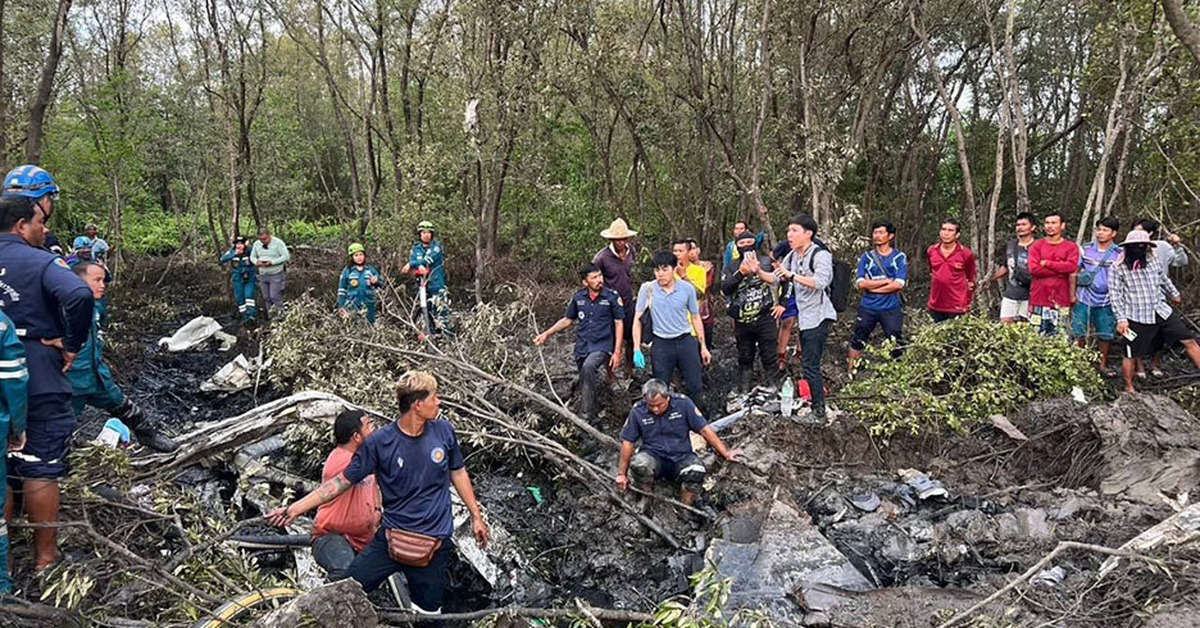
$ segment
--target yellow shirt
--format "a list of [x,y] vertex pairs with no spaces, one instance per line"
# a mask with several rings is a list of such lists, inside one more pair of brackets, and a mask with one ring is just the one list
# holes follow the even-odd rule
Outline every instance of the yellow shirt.
[[[677,278],[685,281],[694,287],[697,293],[697,300],[703,299],[707,290],[707,271],[698,264],[693,263],[688,265],[685,272],[687,277],[682,277],[677,274]],[[692,316],[689,312],[688,317],[689,325],[692,320]],[[694,327],[690,335],[696,336]]]

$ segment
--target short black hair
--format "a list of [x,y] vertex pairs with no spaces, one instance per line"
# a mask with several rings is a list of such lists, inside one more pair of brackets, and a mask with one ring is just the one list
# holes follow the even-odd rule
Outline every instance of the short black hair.
[[955,228],[957,233],[961,234],[961,225],[957,219],[951,218],[944,218],[941,224],[952,224]]
[[1140,227],[1145,231],[1151,234],[1152,239],[1156,238],[1161,225],[1155,220],[1147,218],[1136,219],[1130,228],[1134,228]]
[[80,261],[71,269],[78,277],[86,279],[88,269],[96,264],[86,261]]
[[1017,214],[1014,222],[1025,220],[1032,225],[1036,226],[1036,218],[1034,214],[1028,211],[1024,211]]
[[354,409],[344,409],[337,416],[334,423],[334,434],[335,444],[340,446],[347,444],[362,427],[362,418],[366,415],[362,410]]
[[694,241],[687,238],[682,238],[672,241],[672,247],[679,245],[683,245],[690,250]]
[[896,235],[896,227],[890,221],[886,220],[878,220],[871,224],[871,232],[881,227],[886,229],[888,234],[892,235]]
[[16,224],[22,220],[30,222],[34,219],[35,211],[35,204],[32,199],[23,196],[13,195],[0,197],[0,232],[10,232]]
[[1114,231],[1119,231],[1119,221],[1115,218],[1111,216],[1107,216],[1096,221],[1095,226],[1104,226]]
[[270,231],[268,227],[264,225],[258,228],[257,233],[259,236],[266,235],[270,235]]
[[652,257],[651,262],[653,270],[663,267],[675,267],[678,263],[678,261],[673,253],[669,251],[657,251]]
[[816,235],[818,231],[818,225],[811,215],[802,213],[793,216],[789,221],[789,225],[795,224]]
[[1052,217],[1058,217],[1061,222],[1066,223],[1066,218],[1062,212],[1058,211],[1051,211],[1046,214],[1043,219],[1044,220],[1048,219]]
[[601,270],[593,263],[588,263],[581,267],[579,271],[579,276],[581,280],[586,279],[591,273],[595,272],[599,272]]
[[745,220],[737,220],[734,224],[734,228],[736,228],[739,224],[743,226],[745,229],[749,229],[749,223]]

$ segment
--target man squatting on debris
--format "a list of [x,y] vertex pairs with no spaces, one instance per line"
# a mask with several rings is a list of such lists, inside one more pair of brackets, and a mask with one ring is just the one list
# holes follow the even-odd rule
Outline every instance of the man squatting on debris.
[[[736,462],[741,461],[742,449],[729,450],[706,422],[700,410],[686,396],[670,392],[666,382],[653,378],[642,385],[642,399],[633,407],[620,434],[621,448],[616,485],[623,492],[630,486],[629,476],[632,472],[635,486],[644,490],[650,490],[658,477],[681,483],[681,502],[690,506],[701,491],[706,471],[703,464],[693,450],[689,434],[696,431],[725,461]],[[635,456],[635,445],[640,439],[642,446]]]
[[[312,549],[314,559],[326,571],[330,582],[346,578],[346,572],[356,556],[362,552],[375,536],[381,524],[381,498],[374,474],[370,475],[331,501],[319,506],[313,528],[314,539]],[[343,473],[368,437],[375,431],[372,421],[362,410],[344,410],[336,417],[333,428],[336,446],[327,457],[322,473],[322,482],[329,482]]]
[[313,508],[330,502],[374,474],[382,496],[383,525],[347,569],[346,575],[360,583],[365,591],[373,591],[395,572],[405,573],[412,601],[420,612],[438,613],[442,607],[452,546],[453,516],[449,489],[452,484],[471,515],[474,536],[479,547],[486,547],[490,532],[477,501],[454,428],[448,421],[438,419],[440,404],[436,379],[428,372],[412,371],[403,374],[395,387],[401,417],[395,422],[371,433],[353,455],[347,469],[300,500],[264,516],[271,525],[284,527]]

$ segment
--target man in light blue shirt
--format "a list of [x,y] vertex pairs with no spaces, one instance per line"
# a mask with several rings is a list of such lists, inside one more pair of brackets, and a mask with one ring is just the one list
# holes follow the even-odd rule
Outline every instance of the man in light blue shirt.
[[783,259],[774,276],[777,282],[790,282],[798,313],[795,326],[801,334],[802,365],[805,379],[809,385],[812,397],[811,422],[823,426],[826,420],[823,383],[820,367],[830,327],[837,315],[827,290],[833,278],[833,258],[828,249],[816,241],[818,225],[810,215],[798,214],[789,221],[787,237],[791,250]]
[[653,258],[655,281],[643,283],[639,290],[633,324],[634,367],[644,369],[646,362],[640,347],[644,331],[643,315],[649,307],[651,323],[648,335],[652,336],[651,354],[654,378],[670,382],[677,368],[680,372],[692,401],[703,410],[703,365],[710,364],[712,357],[706,344],[695,288],[685,281],[678,281],[675,272],[677,260],[671,252],[659,251]]
[[286,267],[290,260],[290,253],[286,245],[281,239],[274,237],[266,227],[261,227],[258,233],[258,240],[253,245],[250,258],[252,263],[257,267],[257,280],[268,314],[272,314],[275,309],[283,305],[283,294],[286,284]]

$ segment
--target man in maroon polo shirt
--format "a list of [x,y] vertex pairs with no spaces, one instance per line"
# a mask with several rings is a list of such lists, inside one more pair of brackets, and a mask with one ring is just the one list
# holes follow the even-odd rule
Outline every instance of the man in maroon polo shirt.
[[1044,237],[1031,245],[1029,251],[1029,266],[1032,279],[1030,290],[1030,323],[1037,332],[1044,335],[1066,335],[1069,308],[1073,305],[1075,298],[1070,279],[1071,275],[1078,272],[1080,260],[1080,249],[1078,245],[1063,238],[1066,223],[1062,215],[1056,212],[1047,215],[1044,219]]
[[972,303],[977,274],[976,258],[972,251],[958,241],[961,231],[959,223],[953,219],[945,219],[941,226],[938,243],[927,248],[926,257],[931,269],[932,283],[927,306],[934,322],[939,323],[968,313]]

